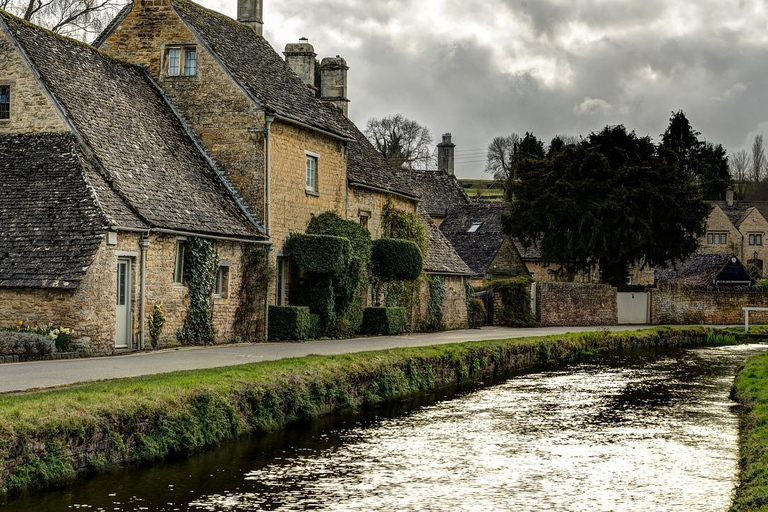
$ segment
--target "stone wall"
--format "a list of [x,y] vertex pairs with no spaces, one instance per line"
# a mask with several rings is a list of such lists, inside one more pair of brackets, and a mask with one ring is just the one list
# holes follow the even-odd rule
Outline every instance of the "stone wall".
[[[443,322],[445,330],[452,330],[468,328],[468,319],[465,294],[465,278],[461,276],[441,275],[445,282],[446,293],[442,304]],[[419,318],[414,322],[416,328],[427,325],[429,318],[428,307],[430,299],[430,291],[428,281],[424,280],[419,290],[419,296],[416,302],[415,307],[418,311]]]
[[[710,325],[743,324],[744,320],[743,307],[768,307],[768,290],[760,290],[752,288],[734,287],[662,287],[652,292],[652,324],[701,324]],[[750,317],[750,324],[768,324],[768,312],[751,312]]]
[[512,240],[507,236],[505,236],[500,248],[487,269],[486,269],[490,279],[501,279],[519,276],[529,276],[528,270]]
[[616,325],[618,320],[616,289],[608,285],[569,283],[536,283],[536,320],[539,325],[546,326],[589,326]]
[[0,25],[0,85],[6,85],[10,86],[11,99],[10,103],[11,113],[9,120],[0,120],[0,134],[19,133],[65,132],[66,126],[43,89],[38,83],[29,67],[25,64],[19,52],[5,31]]
[[[75,291],[32,289],[0,289],[0,325],[8,325],[21,320],[33,325],[55,324],[74,329],[78,338],[87,337],[93,354],[110,354],[115,352],[117,260],[121,257],[132,259],[131,310],[133,321],[132,349],[138,348],[140,309],[140,234],[119,232],[116,245],[102,244],[85,278]],[[186,286],[173,283],[177,244],[182,238],[166,235],[152,234],[146,264],[146,301],[145,312],[148,319],[156,302],[162,301],[166,320],[159,344],[160,348],[178,346],[175,331],[183,325],[188,306],[188,292]],[[232,342],[235,312],[240,304],[239,294],[242,281],[242,247],[241,243],[220,241],[215,243],[220,262],[229,265],[222,297],[214,299],[213,317],[216,343]],[[151,348],[147,329],[144,349]]]
[[391,197],[395,208],[401,210],[412,213],[416,212],[417,203],[401,197],[367,189],[360,187],[353,186],[349,188],[349,196],[348,219],[360,222],[361,217],[367,216],[367,228],[371,234],[371,238],[375,240],[384,236],[383,229],[383,210],[388,198]]

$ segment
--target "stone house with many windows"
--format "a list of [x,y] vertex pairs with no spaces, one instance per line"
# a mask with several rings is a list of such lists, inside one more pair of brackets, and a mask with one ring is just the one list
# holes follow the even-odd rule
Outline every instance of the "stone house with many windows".
[[767,271],[765,263],[768,258],[768,247],[765,240],[768,235],[768,202],[759,201],[755,202],[734,200],[733,192],[730,188],[726,193],[726,201],[711,201],[712,209],[707,219],[706,226],[706,231],[701,240],[700,253],[707,254],[718,254],[735,255],[751,270],[761,276],[765,276]]
[[[0,12],[0,79],[8,105],[0,122],[0,171],[4,186],[0,188],[0,325],[23,321],[72,327],[94,352],[103,353],[140,348],[146,323],[140,320],[156,302],[163,301],[168,319],[161,344],[176,344],[174,333],[184,323],[188,292],[179,278],[178,256],[187,237],[198,236],[212,241],[218,254],[218,296],[214,299],[213,316],[217,341],[231,341],[242,272],[242,252],[267,241],[263,229],[213,160],[206,153],[152,77],[144,69],[108,58],[91,47],[53,34]],[[251,313],[258,318],[264,311],[262,304]]]
[[[284,62],[259,33],[261,2],[244,2],[239,9],[242,18],[239,22],[185,0],[151,0],[127,5],[95,42],[101,51],[31,26],[4,13],[0,64],[0,97],[0,134],[69,133],[73,138],[78,162],[83,158],[92,173],[80,172],[96,206],[92,217],[103,220],[96,231],[103,238],[96,253],[70,260],[83,279],[70,279],[65,272],[29,281],[25,291],[10,258],[2,262],[6,286],[14,298],[0,315],[0,325],[21,319],[78,326],[79,334],[94,340],[94,350],[104,353],[142,346],[148,311],[156,301],[163,301],[168,319],[163,342],[171,345],[186,313],[187,291],[182,281],[183,243],[186,236],[199,236],[214,240],[221,264],[217,273],[214,312],[218,341],[229,341],[234,334],[233,319],[242,303],[243,255],[257,244],[275,248],[278,279],[275,288],[260,295],[272,303],[283,303],[289,277],[282,248],[290,232],[303,232],[312,216],[329,210],[367,225],[375,237],[381,236],[381,206],[390,198],[398,208],[419,213],[419,198],[406,179],[386,165],[346,115],[346,63],[341,58],[323,59],[323,85],[330,91],[318,100],[308,81],[296,75],[288,46]],[[439,232],[431,233],[425,271],[449,276],[459,291],[469,270]],[[59,297],[57,308],[38,307],[50,290],[65,281],[70,291]],[[8,171],[30,176],[37,163],[18,156]],[[95,314],[87,303],[119,303],[120,311],[107,307],[98,320],[81,317]],[[260,309],[249,314],[264,332],[265,303],[261,301]],[[461,328],[467,316],[453,307],[458,317],[447,324]],[[98,295],[90,293],[89,279],[100,282]],[[66,237],[67,228],[59,226],[58,240]],[[18,300],[18,294],[29,293],[30,301]],[[67,175],[79,180],[71,165]],[[39,251],[51,250],[41,240]],[[101,189],[92,184],[104,180]],[[10,194],[5,204],[15,203]]]

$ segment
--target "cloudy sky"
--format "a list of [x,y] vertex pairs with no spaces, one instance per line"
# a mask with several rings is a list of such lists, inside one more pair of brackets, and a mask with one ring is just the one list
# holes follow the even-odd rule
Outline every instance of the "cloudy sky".
[[[452,132],[457,148],[457,174],[461,177],[483,177],[485,148],[494,136],[531,131],[547,142],[556,134],[585,135],[608,124],[621,124],[658,140],[673,110],[684,109],[690,121],[706,140],[722,144],[731,151],[749,146],[756,133],[768,133],[768,0],[264,0],[265,36],[278,51],[303,36],[309,38],[320,58],[340,54],[349,64],[350,117],[362,128],[368,118],[400,113],[429,127],[437,141],[442,132]],[[207,7],[235,16],[236,0],[202,0]]]

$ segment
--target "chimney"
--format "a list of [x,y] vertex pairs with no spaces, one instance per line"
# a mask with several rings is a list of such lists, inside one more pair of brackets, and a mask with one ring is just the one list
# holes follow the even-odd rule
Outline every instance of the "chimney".
[[321,100],[332,104],[341,109],[344,115],[348,117],[348,106],[349,100],[347,97],[347,70],[349,69],[345,60],[338,55],[334,58],[323,58],[320,66],[321,82],[321,91],[320,89]]
[[315,60],[316,54],[313,47],[309,42],[307,38],[301,38],[298,43],[290,43],[286,45],[284,53],[286,62],[297,75],[301,78],[304,83],[314,91],[316,90],[315,83]]
[[730,185],[726,190],[726,203],[728,208],[732,208],[734,204],[734,190]]
[[259,35],[263,35],[263,0],[238,0],[237,17],[238,21],[249,26]]
[[442,137],[442,142],[437,145],[438,151],[438,170],[452,176],[454,175],[454,149],[456,145],[452,143],[452,137],[451,133],[445,133]]

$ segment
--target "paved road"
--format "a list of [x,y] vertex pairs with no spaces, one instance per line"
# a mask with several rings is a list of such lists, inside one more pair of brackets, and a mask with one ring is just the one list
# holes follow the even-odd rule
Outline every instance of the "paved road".
[[[4,364],[0,364],[0,393],[20,391],[116,378],[130,377],[184,370],[202,369],[313,355],[332,355],[402,347],[409,347],[532,336],[540,336],[570,332],[595,331],[594,327],[517,328],[488,327],[480,330],[465,330],[386,337],[362,338],[338,340],[313,341],[301,343],[263,343],[205,347],[193,347],[106,357],[56,361],[46,361]],[[612,330],[637,330],[648,326],[608,327]]]

